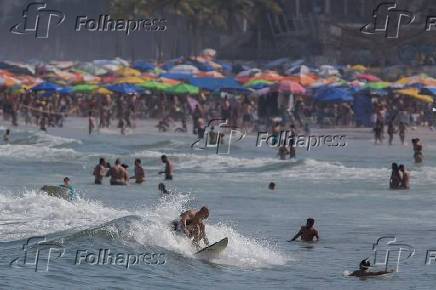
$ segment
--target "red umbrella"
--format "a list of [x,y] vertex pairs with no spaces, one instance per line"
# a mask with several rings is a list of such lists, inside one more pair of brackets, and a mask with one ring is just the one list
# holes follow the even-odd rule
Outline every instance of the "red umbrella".
[[370,74],[360,74],[356,76],[356,79],[363,80],[370,82],[379,82],[383,81],[378,77]]
[[286,80],[278,83],[278,92],[281,93],[303,94],[307,93],[306,92],[305,88],[299,84],[299,83],[288,80]]

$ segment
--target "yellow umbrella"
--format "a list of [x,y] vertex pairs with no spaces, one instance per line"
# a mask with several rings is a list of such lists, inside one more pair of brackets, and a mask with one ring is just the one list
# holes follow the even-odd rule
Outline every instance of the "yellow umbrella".
[[398,90],[396,92],[403,95],[409,96],[415,99],[428,103],[433,103],[433,99],[431,96],[427,95],[420,94],[418,89],[414,88],[410,88],[406,89]]
[[128,67],[124,67],[120,69],[116,72],[121,76],[126,77],[137,77],[141,76],[141,72],[137,70]]
[[96,92],[96,93],[104,95],[109,95],[113,94],[113,92],[105,88],[101,87],[97,89]]
[[133,77],[126,77],[118,79],[115,83],[123,83],[136,84],[143,83],[148,80],[149,80],[149,78]]
[[361,65],[353,65],[351,68],[352,70],[360,72],[364,72],[368,69],[365,66]]

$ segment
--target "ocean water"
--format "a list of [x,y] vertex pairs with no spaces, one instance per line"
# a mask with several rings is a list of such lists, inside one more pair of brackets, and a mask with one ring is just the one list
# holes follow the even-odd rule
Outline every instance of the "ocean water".
[[[232,146],[230,155],[217,155],[211,150],[191,150],[190,145],[196,139],[190,134],[156,133],[153,129],[139,130],[121,138],[116,131],[106,130],[89,137],[82,128],[85,122],[71,119],[64,129],[50,129],[47,134],[31,128],[14,128],[11,145],[0,145],[0,289],[193,289],[373,289],[433,289],[436,281],[436,264],[425,265],[427,250],[436,248],[436,193],[436,133],[428,130],[410,131],[408,137],[419,136],[423,139],[425,162],[420,167],[413,164],[411,145],[374,145],[369,130],[344,130],[330,133],[347,134],[347,146],[342,148],[320,147],[307,152],[298,147],[296,161],[279,161],[273,148],[255,147],[256,137],[251,136]],[[362,258],[373,257],[373,244],[380,237],[389,235],[417,249],[414,256],[400,263],[399,272],[385,277],[361,280],[344,276],[344,271],[354,271]],[[206,260],[197,258],[188,240],[171,232],[168,224],[186,209],[204,206],[210,207],[210,217],[205,225],[210,242],[229,237],[228,247],[218,258]],[[120,187],[93,184],[92,170],[102,155],[112,163],[118,156],[132,167],[134,158],[141,158],[148,178],[145,184]],[[121,262],[116,265],[100,263],[77,263],[77,253],[98,253],[101,248],[117,255],[153,253],[161,255],[157,264],[134,264],[127,267]],[[46,184],[60,185],[64,176],[69,176],[82,198],[72,203],[41,194],[37,189]],[[411,191],[391,191],[387,189],[390,163],[394,161],[404,163],[411,173]],[[159,158],[166,153],[175,164],[175,178],[166,186],[178,194],[163,198],[156,187],[163,178],[156,173],[163,168]],[[321,240],[317,243],[287,242],[305,222],[307,217],[315,217]],[[38,272],[33,262],[40,245],[24,246],[31,236],[60,247],[49,252],[46,248],[39,251]],[[278,188],[271,192],[267,187],[272,180]],[[24,263],[25,249],[29,259]]]

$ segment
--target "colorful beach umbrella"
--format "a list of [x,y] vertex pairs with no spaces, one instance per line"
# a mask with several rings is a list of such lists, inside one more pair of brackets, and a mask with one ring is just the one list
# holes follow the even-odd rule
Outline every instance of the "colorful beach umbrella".
[[187,94],[194,95],[199,93],[199,88],[185,83],[182,83],[171,87],[164,90],[166,93],[179,95],[182,94]]
[[105,87],[111,91],[123,94],[135,94],[138,92],[138,88],[136,86],[129,84],[124,83],[122,84],[116,84]]
[[72,87],[72,89],[74,93],[91,93],[95,91],[98,87],[98,86],[90,84],[80,84],[82,85],[77,85]]
[[32,88],[32,91],[39,91],[54,92],[59,91],[63,88],[62,87],[54,83],[48,82],[44,82],[42,83],[41,83]]
[[428,103],[433,103],[433,99],[431,96],[427,95],[420,94],[420,93],[419,89],[413,88],[407,88],[409,89],[405,89],[397,90],[396,92],[403,95],[408,96],[420,101]]
[[136,85],[145,89],[158,91],[162,91],[171,87],[173,85],[166,83],[154,81],[148,81]]
[[299,84],[299,83],[288,80],[284,80],[286,81],[282,81],[278,84],[277,89],[279,93],[284,93],[301,94],[305,94],[306,92],[305,88]]

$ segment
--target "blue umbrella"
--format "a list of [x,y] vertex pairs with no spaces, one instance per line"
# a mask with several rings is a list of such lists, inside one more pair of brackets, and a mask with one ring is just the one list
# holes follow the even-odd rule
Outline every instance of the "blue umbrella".
[[63,88],[62,87],[54,83],[48,82],[44,82],[32,88],[32,91],[50,91],[52,92],[59,91]]
[[154,65],[149,63],[142,60],[138,60],[140,61],[136,61],[133,65],[133,68],[138,70],[141,71],[150,71],[155,69],[155,67]]
[[202,89],[210,91],[224,91],[222,90],[231,91],[238,91],[242,92],[247,91],[249,90],[242,86],[241,86],[239,82],[238,82],[233,78],[219,78],[206,77],[202,78],[191,78],[189,81],[191,84]]
[[164,73],[159,76],[162,77],[177,80],[188,81],[192,78],[192,74],[186,73]]
[[123,83],[121,84],[110,85],[106,87],[106,88],[114,92],[120,93],[123,94],[134,94],[140,91],[136,86],[130,84]]
[[431,95],[435,96],[436,94],[436,88],[434,87],[425,87],[421,89],[420,93],[426,95]]
[[353,101],[354,99],[353,95],[351,93],[348,89],[341,87],[328,87],[324,86],[317,89],[314,94],[313,97],[314,100],[322,102],[344,102]]
[[73,93],[73,89],[70,87],[66,87],[64,88],[63,88],[58,91],[59,93],[60,94],[65,95]]

